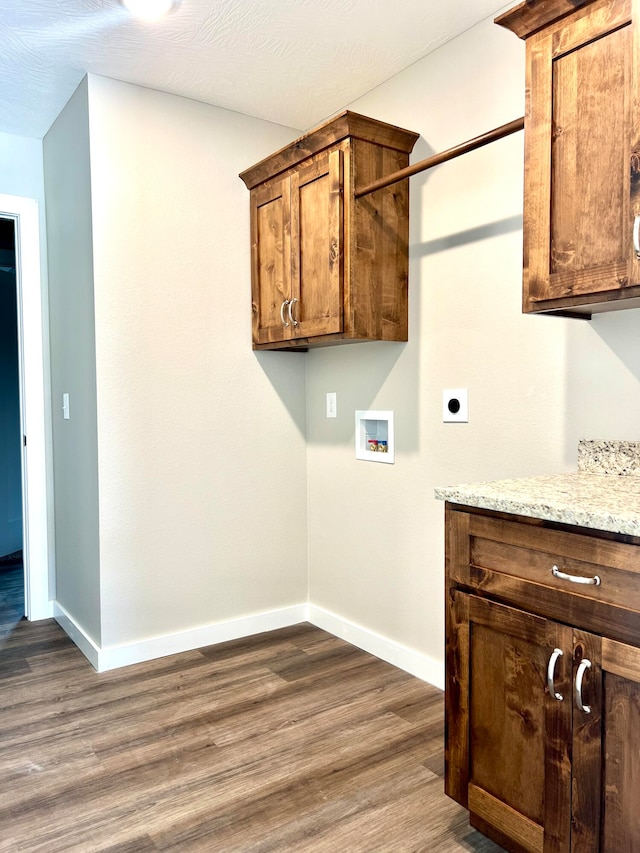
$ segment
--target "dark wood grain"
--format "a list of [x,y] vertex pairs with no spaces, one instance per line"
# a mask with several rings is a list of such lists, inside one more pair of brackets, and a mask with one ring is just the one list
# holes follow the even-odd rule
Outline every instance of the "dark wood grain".
[[469,597],[451,588],[448,592],[446,619],[446,685],[445,708],[445,790],[447,795],[466,808],[468,804],[468,790],[470,774],[469,688],[470,647]]
[[[547,617],[580,625],[588,630],[607,635],[622,642],[640,643],[640,572],[637,540],[622,541],[575,532],[537,526],[523,519],[492,518],[475,512],[469,515],[451,511],[451,523],[459,527],[465,522],[468,532],[466,543],[458,545],[459,557],[449,545],[448,571],[452,580],[463,586],[473,588],[483,595],[494,597]],[[575,576],[600,577],[601,585],[582,587],[553,577],[551,570],[554,563]]]
[[[5,558],[0,565],[0,641],[14,630],[16,624],[23,618],[25,613],[24,588],[24,570],[21,555],[15,559]],[[0,678],[2,673],[2,663],[0,659]]]
[[0,852],[146,853],[150,851],[223,851],[229,853],[372,851],[442,853],[494,853],[500,848],[469,827],[466,812],[443,794],[443,696],[438,690],[310,625],[297,626],[97,675],[54,622],[21,623],[5,637],[0,656],[7,666],[0,701]]
[[301,137],[241,173],[240,177],[250,190],[277,174],[294,168],[308,158],[349,137],[376,143],[409,155],[412,150],[420,134],[349,111],[345,111],[309,131]]
[[522,38],[526,38],[541,29],[575,12],[576,8],[587,6],[596,0],[524,0],[516,6],[496,18],[495,23],[510,30]]
[[[574,781],[572,795],[571,847],[572,853],[589,853],[600,849],[600,836],[603,768],[602,763],[602,708],[601,637],[583,631],[575,630],[573,640],[573,661],[574,683],[578,667],[583,659],[587,659],[591,665],[583,681],[582,695],[585,706],[590,708],[589,714],[573,707],[573,720],[572,766]],[[617,760],[611,755],[611,761]],[[625,748],[632,748],[630,743]]]
[[638,36],[637,5],[629,0],[527,0],[495,20],[526,40],[526,92],[523,278],[523,311],[585,314],[636,306],[640,295],[640,263],[633,250],[632,236],[634,216],[640,212],[638,189],[638,144],[634,108],[638,100]]
[[[506,805],[502,823],[493,824],[521,842],[526,837],[531,850],[541,849],[544,812],[545,766],[545,680],[547,623],[538,617],[478,598],[469,597],[470,643],[469,662],[469,694],[470,782],[479,790]],[[469,809],[487,820],[491,814],[499,821],[502,816],[495,810],[485,811],[472,802],[470,793]]]
[[251,241],[252,324],[253,338],[256,342],[266,342],[285,339],[291,336],[291,327],[282,325],[281,312],[283,302],[291,297],[291,183],[289,177],[283,177],[266,183],[252,193],[250,203]]
[[[614,28],[619,22],[615,19],[607,26],[615,29],[598,39],[599,29],[589,34],[593,41],[580,30],[577,35],[578,45],[562,45],[553,63],[553,109],[551,191],[550,273],[547,298],[587,294],[624,287],[628,282],[626,269],[629,242],[628,213],[628,176],[629,172],[627,94],[630,84],[631,27]],[[593,216],[596,209],[599,213],[598,227],[594,228]]]
[[640,741],[640,649],[603,639],[602,648],[603,756],[603,823],[600,842],[604,853],[627,853],[640,849],[640,813],[637,806],[640,783],[640,765],[636,746]]
[[344,235],[343,218],[343,149],[337,148],[328,153],[324,152],[311,160],[306,166],[302,166],[291,176],[292,192],[291,225],[293,246],[292,259],[292,296],[297,300],[292,312],[296,325],[292,325],[291,336],[307,338],[342,332]]
[[572,664],[570,653],[572,639],[570,627],[548,620],[546,650],[560,649],[565,651],[555,665],[553,675],[553,688],[563,699],[558,700],[548,692],[544,698],[548,709],[545,715],[545,734],[544,847],[545,853],[562,853],[571,849],[571,784],[572,772],[571,759],[572,737]]
[[[447,792],[470,809],[471,823],[515,853],[538,851],[553,853],[634,853],[640,850],[640,819],[637,807],[640,773],[637,745],[640,735],[640,600],[637,592],[639,539],[555,525],[463,507],[447,506],[446,562],[447,576],[447,680],[446,721]],[[554,578],[549,568],[557,563],[575,577],[601,577],[601,585],[581,585]],[[579,702],[576,679],[583,660],[587,663]],[[550,674],[547,668],[553,651],[557,651]]]
[[355,186],[392,174],[407,165],[416,134],[346,112],[241,175],[251,190],[253,349],[297,350],[357,341],[407,341],[408,332],[408,290],[409,184],[406,179],[361,199],[354,199]]

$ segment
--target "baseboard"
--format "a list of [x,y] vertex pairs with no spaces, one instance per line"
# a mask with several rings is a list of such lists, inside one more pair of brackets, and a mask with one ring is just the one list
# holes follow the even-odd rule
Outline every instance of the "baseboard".
[[56,605],[55,618],[68,635],[85,655],[97,671],[101,672],[199,648],[297,624],[306,620],[306,609],[304,604],[289,607],[224,622],[211,624],[182,632],[154,637],[131,643],[110,646],[98,647],[60,606]]
[[52,602],[53,617],[60,626],[98,672],[100,650],[94,641],[64,608],[58,601]]
[[99,673],[129,665],[244,637],[301,623],[306,621],[439,688],[444,690],[444,664],[416,651],[406,647],[311,603],[302,604],[176,633],[154,637],[132,643],[111,646],[99,647],[84,630],[58,602],[53,602],[53,617]]
[[393,641],[315,605],[308,603],[307,608],[307,621],[373,655],[442,690],[444,689],[445,677],[444,663],[431,658]]

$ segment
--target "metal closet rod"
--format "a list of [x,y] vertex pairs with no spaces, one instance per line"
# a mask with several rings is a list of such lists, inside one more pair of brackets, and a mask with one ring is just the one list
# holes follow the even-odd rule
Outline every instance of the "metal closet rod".
[[359,198],[435,166],[450,160],[505,137],[524,128],[524,117],[521,117],[461,144],[393,173],[370,184],[356,189],[354,193],[355,198]]

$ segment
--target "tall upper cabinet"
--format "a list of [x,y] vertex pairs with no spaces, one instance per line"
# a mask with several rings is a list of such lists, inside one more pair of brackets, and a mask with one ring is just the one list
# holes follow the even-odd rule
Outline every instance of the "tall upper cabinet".
[[344,112],[239,175],[250,191],[253,349],[298,349],[344,342],[380,340],[407,341],[408,285],[409,194],[408,179],[356,200],[353,190],[405,167],[418,134],[350,112]]
[[640,0],[526,0],[495,20],[526,41],[526,76],[524,243],[523,311],[585,314],[640,305]]

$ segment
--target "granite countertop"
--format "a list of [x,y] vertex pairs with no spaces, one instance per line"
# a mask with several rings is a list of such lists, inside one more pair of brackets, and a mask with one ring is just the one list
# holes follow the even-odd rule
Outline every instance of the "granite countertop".
[[459,504],[618,533],[640,536],[640,442],[580,441],[578,451],[578,472],[435,488],[435,496],[440,499]]

